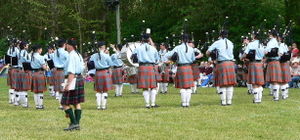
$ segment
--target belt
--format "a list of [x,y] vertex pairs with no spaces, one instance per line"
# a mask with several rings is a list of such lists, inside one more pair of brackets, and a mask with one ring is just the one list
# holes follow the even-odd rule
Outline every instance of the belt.
[[263,60],[252,60],[254,61],[250,61],[253,62],[261,62]]
[[122,68],[124,66],[113,66],[113,68]]
[[155,65],[155,63],[139,63],[140,66],[151,66]]
[[177,66],[188,66],[192,64],[190,63],[186,63],[182,64],[177,64]]
[[100,71],[107,70],[110,68],[108,67],[109,68],[97,69],[96,70],[96,71]]
[[64,68],[56,68],[56,70],[64,70]]
[[268,59],[267,62],[278,61],[280,60],[272,59]]
[[232,60],[226,60],[222,61],[217,61],[218,64],[225,62],[232,62]]
[[41,68],[39,69],[32,69],[33,72],[36,72],[43,71],[45,70]]

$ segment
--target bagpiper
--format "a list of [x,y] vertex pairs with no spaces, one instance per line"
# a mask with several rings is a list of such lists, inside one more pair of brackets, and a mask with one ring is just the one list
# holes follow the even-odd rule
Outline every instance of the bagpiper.
[[123,88],[123,81],[124,83],[123,78],[123,63],[121,59],[119,58],[121,58],[120,53],[121,48],[122,50],[122,45],[120,44],[118,44],[115,49],[116,49],[116,51],[115,53],[111,55],[112,67],[112,81],[116,88],[116,92],[115,96],[118,97],[118,96],[122,96]]

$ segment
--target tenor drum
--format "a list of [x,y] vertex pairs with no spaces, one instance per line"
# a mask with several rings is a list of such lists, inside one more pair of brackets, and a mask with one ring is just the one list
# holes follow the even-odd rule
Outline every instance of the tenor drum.
[[132,76],[137,74],[137,68],[135,67],[126,67],[125,69],[124,67],[125,73],[126,71],[127,76]]
[[135,49],[141,45],[141,43],[137,42],[131,42],[129,43],[128,43],[122,47],[122,49],[120,53],[121,57],[121,59],[125,65],[129,66],[130,67],[137,67],[140,65],[137,63],[133,63],[131,57]]

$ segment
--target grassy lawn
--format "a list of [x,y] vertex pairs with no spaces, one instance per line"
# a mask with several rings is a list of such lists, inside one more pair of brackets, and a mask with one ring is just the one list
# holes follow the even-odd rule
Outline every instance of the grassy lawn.
[[290,99],[274,103],[269,95],[269,90],[265,90],[262,104],[252,104],[252,96],[246,94],[246,88],[236,88],[232,106],[223,107],[219,105],[219,97],[213,88],[203,88],[199,89],[200,93],[192,96],[192,103],[190,108],[180,108],[180,101],[179,90],[172,87],[167,95],[158,95],[157,102],[161,107],[156,109],[144,109],[144,101],[141,94],[130,94],[129,87],[125,87],[125,92],[123,97],[114,97],[113,90],[109,93],[108,110],[102,111],[96,110],[95,97],[91,83],[86,84],[86,102],[82,105],[83,111],[83,117],[81,121],[82,131],[64,132],[63,130],[68,124],[69,120],[64,117],[64,112],[57,109],[58,105],[57,101],[47,93],[45,97],[45,110],[35,110],[34,106],[32,93],[30,93],[30,102],[31,108],[25,109],[20,107],[16,107],[8,104],[6,80],[1,78],[0,81],[1,88],[0,89],[0,139],[83,139],[87,140],[94,139],[181,139],[226,139],[230,140],[235,139],[270,139],[274,140],[281,139],[287,140],[296,139],[300,139],[300,94],[299,89],[290,89]]

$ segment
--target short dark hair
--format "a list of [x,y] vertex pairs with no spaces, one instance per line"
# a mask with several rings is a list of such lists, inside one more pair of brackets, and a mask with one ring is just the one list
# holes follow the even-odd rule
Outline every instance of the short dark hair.
[[57,42],[58,47],[61,47],[59,48],[63,47],[63,46],[66,42],[66,40],[64,39],[59,39]]

